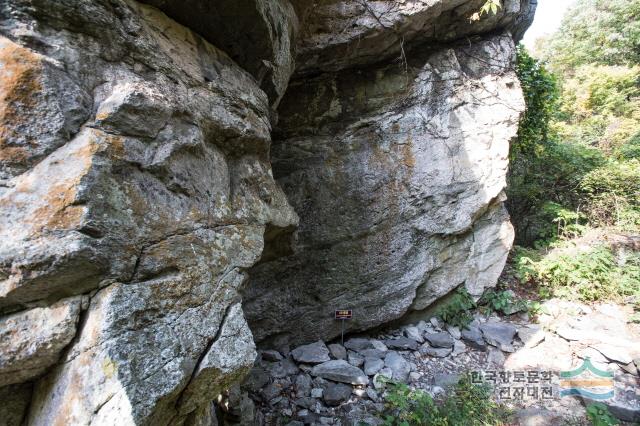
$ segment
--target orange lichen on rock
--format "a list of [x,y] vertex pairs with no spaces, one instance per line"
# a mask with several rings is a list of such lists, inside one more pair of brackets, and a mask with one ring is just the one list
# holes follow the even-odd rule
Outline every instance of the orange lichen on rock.
[[[0,161],[12,163],[23,163],[28,157],[28,151],[25,147],[13,145],[24,135],[19,130],[29,121],[29,111],[37,106],[42,88],[41,80],[42,72],[42,61],[39,55],[14,43],[6,38],[0,36]],[[25,141],[30,144],[36,141]]]
[[74,229],[80,226],[84,215],[85,207],[78,201],[77,193],[82,180],[89,172],[93,163],[93,158],[102,146],[96,135],[90,134],[73,141],[64,148],[65,152],[55,153],[37,166],[32,171],[37,177],[39,168],[45,168],[49,170],[42,173],[53,178],[50,182],[44,183],[30,177],[31,173],[24,175],[16,182],[14,198],[19,200],[23,195],[31,194],[33,201],[30,205],[30,211],[25,211],[23,221],[31,225],[32,234],[39,234],[47,230],[65,230]]

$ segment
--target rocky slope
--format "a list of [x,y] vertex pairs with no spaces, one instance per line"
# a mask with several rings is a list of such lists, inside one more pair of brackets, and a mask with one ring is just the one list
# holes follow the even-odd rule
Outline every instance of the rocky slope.
[[509,140],[514,136],[523,104],[513,71],[514,43],[533,15],[533,1],[509,0],[498,14],[471,23],[468,18],[483,2],[458,0],[403,1],[171,0],[15,0],[0,2],[0,336],[0,394],[4,395],[2,422],[9,424],[202,424],[212,421],[209,402],[248,371],[256,356],[254,341],[293,342],[332,337],[338,330],[329,317],[334,308],[356,307],[358,319],[349,324],[354,330],[372,327],[424,308],[460,284],[476,295],[496,281],[513,236],[502,202]]
[[[437,400],[454,391],[452,387],[466,374],[471,374],[476,382],[485,382],[493,387],[493,398],[513,410],[513,425],[589,425],[584,406],[594,400],[561,394],[566,387],[559,372],[577,369],[588,358],[594,368],[611,373],[614,397],[602,401],[616,418],[631,425],[640,420],[640,395],[637,390],[640,362],[640,325],[627,322],[633,306],[599,304],[591,306],[552,298],[541,305],[544,312],[536,318],[538,323],[532,323],[527,313],[516,313],[509,316],[475,312],[473,321],[463,329],[444,324],[436,318],[369,336],[352,337],[344,342],[326,345],[321,341],[301,346],[289,351],[263,350],[243,385],[256,405],[254,416],[267,424],[293,426],[308,424],[331,425],[382,425],[389,412],[386,395],[388,388],[383,377],[407,384],[411,389],[427,393]],[[225,415],[243,415],[233,411]]]

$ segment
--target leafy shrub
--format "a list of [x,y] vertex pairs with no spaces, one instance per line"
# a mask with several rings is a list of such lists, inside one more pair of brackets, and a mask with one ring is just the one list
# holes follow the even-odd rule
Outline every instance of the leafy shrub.
[[499,312],[508,315],[518,312],[536,313],[539,304],[515,297],[513,293],[509,291],[502,291],[488,290],[483,295],[479,301],[482,310]]
[[616,259],[611,249],[602,245],[581,251],[576,248],[566,247],[562,250],[554,250],[543,256],[532,250],[519,249],[515,258],[517,274],[523,282],[534,282],[541,286],[542,296],[548,297],[552,296],[565,297],[572,299],[576,298],[583,301],[590,301],[610,299],[618,300],[626,296],[635,296],[640,297],[640,255],[635,253]]
[[474,385],[468,375],[463,375],[458,383],[446,396],[443,402],[436,403],[429,394],[422,390],[409,388],[406,384],[388,381],[388,388],[386,396],[386,410],[383,418],[386,426],[469,426],[504,425],[509,423],[511,414],[505,407],[494,402],[491,397],[491,388],[486,385]]
[[623,159],[635,159],[640,160],[640,130],[629,139],[627,143],[621,146],[618,150],[617,154],[618,158]]
[[441,320],[450,325],[462,328],[466,327],[473,319],[472,315],[470,311],[476,307],[475,302],[471,296],[464,287],[460,287],[455,292],[443,305],[437,309],[436,314]]
[[604,166],[589,172],[581,181],[580,188],[587,194],[591,201],[589,205],[589,215],[592,222],[597,225],[619,225],[628,229],[632,229],[640,225],[640,160],[633,159],[626,161],[611,161]]
[[[576,190],[585,175],[603,164],[603,156],[597,149],[578,144],[547,141],[544,144],[540,144],[536,153],[529,156],[518,157],[513,160],[508,178],[507,196],[508,194],[507,206],[516,230],[516,243],[520,245],[531,246],[538,240],[554,240],[559,234],[558,222],[563,220],[568,224],[576,224],[575,220],[568,220],[569,211],[576,211],[578,206],[584,203],[584,195]],[[560,231],[579,233],[578,229],[565,229],[561,227]],[[578,224],[584,225],[583,219],[579,217]]]
[[588,405],[586,409],[587,415],[593,426],[608,426],[619,425],[618,421],[610,412],[607,406],[602,403],[593,403]]

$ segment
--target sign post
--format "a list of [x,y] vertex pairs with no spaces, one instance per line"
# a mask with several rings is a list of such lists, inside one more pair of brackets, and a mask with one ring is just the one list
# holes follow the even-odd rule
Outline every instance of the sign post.
[[337,320],[341,320],[341,340],[343,347],[344,345],[344,324],[345,320],[348,320],[352,319],[352,310],[336,310],[335,313],[335,319]]

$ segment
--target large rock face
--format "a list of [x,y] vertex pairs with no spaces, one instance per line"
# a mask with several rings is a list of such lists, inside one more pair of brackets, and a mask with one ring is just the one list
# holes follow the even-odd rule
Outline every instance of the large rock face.
[[355,308],[350,330],[369,328],[422,309],[457,286],[464,285],[475,295],[496,282],[513,235],[502,203],[508,147],[524,104],[513,72],[514,42],[533,16],[532,0],[506,0],[499,14],[469,22],[483,0],[324,1],[296,0],[14,0],[0,2],[0,391],[0,424],[210,424],[212,400],[244,376],[255,360],[255,342],[310,342],[336,335],[339,330],[330,317],[335,308]]
[[0,386],[36,381],[21,393],[31,399],[27,415],[28,424],[181,424],[249,369],[255,357],[255,347],[241,308],[238,290],[245,281],[246,271],[261,257],[264,231],[296,226],[297,217],[272,177],[269,159],[271,102],[254,77],[209,42],[152,7],[131,1],[68,0],[64,1],[26,0],[1,3],[0,86],[1,205],[0,288]]
[[[516,135],[518,121],[524,105],[514,68],[515,50],[510,28],[519,24],[532,6],[525,2],[505,2],[503,13],[470,25],[468,19],[477,2],[334,2],[310,18],[315,25],[301,42],[301,75],[292,81],[279,107],[280,120],[272,153],[274,172],[302,221],[296,234],[270,243],[262,262],[253,268],[244,304],[255,338],[260,342],[279,344],[334,337],[340,333],[340,324],[333,320],[334,309],[354,308],[354,319],[347,322],[347,330],[364,330],[421,310],[462,284],[475,296],[497,283],[514,235],[503,202],[509,142]],[[481,37],[463,38],[475,30],[504,32]],[[335,28],[335,38],[326,32]]]

